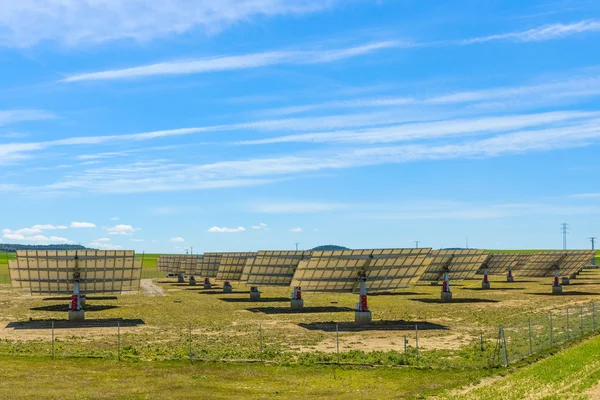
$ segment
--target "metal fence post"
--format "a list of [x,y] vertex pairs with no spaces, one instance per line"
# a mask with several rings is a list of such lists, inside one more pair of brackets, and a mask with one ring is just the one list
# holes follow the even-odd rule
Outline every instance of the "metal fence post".
[[263,336],[262,327],[262,323],[260,323],[259,326],[259,330],[260,348],[260,360],[263,361]]
[[419,325],[415,324],[415,336],[416,334],[415,342],[416,358],[417,363],[419,358],[418,343],[418,326]]
[[529,344],[529,354],[530,356],[533,354],[532,345],[532,338],[531,323],[531,319],[528,319],[528,326]]
[[120,321],[117,321],[118,339],[118,361],[120,361],[120,350],[121,346],[120,333]]
[[480,351],[484,352],[482,351],[484,350],[483,343],[483,332],[480,332]]
[[404,353],[406,353],[407,347],[407,339],[405,335],[404,337]]
[[191,363],[192,361],[193,356],[192,347],[192,326],[190,322],[189,327],[189,359]]
[[549,333],[550,345],[551,347],[553,344],[553,339],[552,335],[553,331],[552,322],[552,313],[550,313]]
[[566,313],[566,324],[567,338],[570,339],[569,324],[569,309],[567,306]]
[[336,323],[336,340],[337,356],[337,360],[339,366],[340,364],[340,358],[339,341],[339,325],[340,324]]
[[593,329],[595,332],[596,328],[596,323],[595,306],[595,302],[592,302],[593,325]]
[[52,358],[54,361],[55,357],[55,340],[54,323],[54,319],[52,322]]
[[580,326],[581,334],[585,333],[584,332],[583,314],[583,306],[580,306]]

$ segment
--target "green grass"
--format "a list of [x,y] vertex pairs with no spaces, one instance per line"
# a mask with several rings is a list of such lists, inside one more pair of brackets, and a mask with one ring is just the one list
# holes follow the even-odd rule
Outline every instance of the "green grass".
[[488,371],[439,371],[399,368],[341,368],[329,366],[277,366],[201,363],[192,364],[183,362],[127,363],[102,360],[79,359],[54,361],[46,359],[0,357],[0,398],[21,399],[43,398],[48,399],[74,398],[83,399],[188,399],[192,398],[213,399],[274,399],[309,398],[346,399],[350,397],[370,399],[420,398],[438,393],[442,390],[471,384],[492,373]]
[[586,391],[599,383],[600,377],[600,337],[595,337],[579,345],[565,350],[553,356],[531,365],[521,368],[502,378],[488,382],[465,392],[458,394],[446,394],[444,398],[456,400],[494,399],[516,400],[525,398],[532,399],[588,399]]

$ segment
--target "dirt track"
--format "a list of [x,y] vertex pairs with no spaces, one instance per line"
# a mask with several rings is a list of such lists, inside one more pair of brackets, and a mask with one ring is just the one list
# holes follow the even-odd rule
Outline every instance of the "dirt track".
[[144,294],[148,296],[166,296],[166,294],[163,289],[162,287],[158,286],[154,283],[153,279],[142,279],[140,283],[140,286]]

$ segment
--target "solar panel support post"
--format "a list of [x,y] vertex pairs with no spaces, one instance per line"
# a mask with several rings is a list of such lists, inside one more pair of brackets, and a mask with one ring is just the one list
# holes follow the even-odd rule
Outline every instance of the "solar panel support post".
[[191,274],[188,280],[189,286],[196,286],[197,282],[195,277],[192,275]]
[[85,316],[84,311],[81,306],[81,300],[79,282],[79,273],[74,273],[74,286],[69,312],[69,321],[83,321]]
[[230,282],[226,281],[223,286],[223,292],[226,293],[230,293],[234,290],[233,289],[231,285]]
[[450,284],[448,271],[444,271],[444,281],[442,286],[441,299],[444,302],[451,301],[452,299],[452,293],[450,289]]
[[507,276],[507,282],[514,282],[514,277],[512,271],[512,266],[509,266]]
[[185,283],[185,277],[183,272],[179,272],[177,278],[178,276],[178,283]]
[[302,299],[301,288],[300,286],[295,286],[292,293],[291,304],[291,309],[295,310],[298,309],[302,309],[304,306],[304,300]]
[[557,267],[555,270],[553,284],[552,289],[552,293],[555,294],[562,294],[562,286],[559,281],[559,271]]
[[212,285],[210,281],[210,278],[206,277],[204,280],[204,283],[203,288],[206,289],[211,289],[212,287]]
[[356,303],[355,319],[355,323],[360,324],[367,324],[372,322],[372,312],[368,309],[367,294],[367,277],[365,273],[363,273],[360,278],[360,291],[359,302]]
[[260,301],[261,299],[261,294],[258,288],[258,286],[251,286],[250,291],[250,300],[253,301]]
[[482,289],[486,290],[491,288],[489,287],[491,287],[488,276],[488,267],[484,268],[484,273],[482,281]]

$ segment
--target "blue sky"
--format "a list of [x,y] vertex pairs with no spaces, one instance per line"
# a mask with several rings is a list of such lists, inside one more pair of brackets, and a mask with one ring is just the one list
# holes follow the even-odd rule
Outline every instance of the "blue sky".
[[272,249],[308,248],[323,244],[339,244],[354,248],[412,247],[417,239],[422,247],[462,247],[467,237],[472,248],[560,248],[560,223],[569,222],[569,248],[590,248],[589,237],[600,235],[600,4],[595,1],[473,1],[451,2],[384,0],[179,0],[148,2],[141,0],[0,0],[0,227],[3,243],[78,243],[104,249],[133,249],[146,252],[221,251]]

